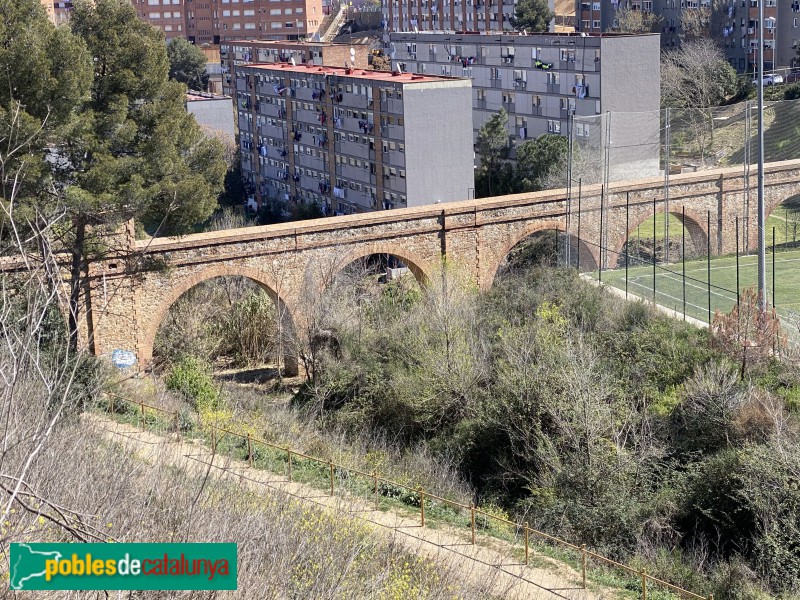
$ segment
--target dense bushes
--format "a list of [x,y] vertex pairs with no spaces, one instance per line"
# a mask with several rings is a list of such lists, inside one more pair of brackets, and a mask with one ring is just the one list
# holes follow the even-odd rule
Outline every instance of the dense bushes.
[[360,428],[365,423],[409,444],[423,440],[437,453],[455,457],[484,500],[493,500],[540,528],[552,530],[621,558],[638,554],[654,563],[664,576],[685,578],[686,564],[714,568],[714,589],[728,598],[744,597],[761,582],[777,591],[800,589],[800,510],[796,419],[787,411],[799,377],[793,368],[768,364],[741,379],[735,365],[710,346],[706,332],[663,317],[644,305],[620,302],[568,271],[538,267],[501,278],[486,295],[461,284],[448,272],[411,301],[388,306],[379,294],[353,321],[322,318],[319,325],[336,334],[339,357],[320,358],[314,384],[303,389],[295,401],[318,412],[329,423]]

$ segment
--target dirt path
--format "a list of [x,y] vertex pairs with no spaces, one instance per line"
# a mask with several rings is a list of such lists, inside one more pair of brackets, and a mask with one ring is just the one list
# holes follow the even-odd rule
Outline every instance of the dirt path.
[[215,476],[262,489],[266,487],[314,505],[346,514],[387,531],[393,540],[414,554],[421,555],[454,569],[466,579],[481,587],[491,581],[491,593],[500,598],[534,600],[608,600],[619,597],[618,592],[589,584],[590,590],[581,589],[580,574],[563,563],[532,553],[531,560],[536,566],[526,566],[513,559],[506,543],[492,538],[490,547],[480,544],[472,546],[464,534],[438,524],[436,529],[421,527],[419,519],[391,511],[376,510],[372,504],[359,497],[338,493],[330,497],[320,490],[300,483],[291,483],[272,472],[250,468],[247,463],[212,453],[207,446],[171,436],[165,437],[94,414],[88,414],[83,417],[100,430],[103,436],[132,450],[147,463],[176,466],[200,476],[209,471]]

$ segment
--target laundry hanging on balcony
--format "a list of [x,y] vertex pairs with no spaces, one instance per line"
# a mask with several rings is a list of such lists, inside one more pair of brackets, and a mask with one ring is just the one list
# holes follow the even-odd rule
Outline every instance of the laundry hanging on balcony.
[[553,67],[553,63],[546,63],[537,59],[534,63],[535,68],[542,70],[551,70]]

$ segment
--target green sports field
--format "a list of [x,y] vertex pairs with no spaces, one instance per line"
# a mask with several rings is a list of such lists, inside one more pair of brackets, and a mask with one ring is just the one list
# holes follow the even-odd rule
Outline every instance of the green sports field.
[[[724,256],[711,259],[710,285],[706,259],[686,261],[685,266],[686,281],[684,288],[682,263],[665,264],[657,266],[655,280],[656,300],[658,304],[683,313],[685,304],[685,315],[709,322],[709,295],[711,300],[711,315],[715,311],[729,312],[736,301],[736,256]],[[778,314],[784,317],[791,311],[800,312],[800,249],[777,251],[774,256],[774,275],[775,287],[773,291],[773,254],[769,251],[766,258],[768,297],[770,304],[774,300]],[[628,292],[640,297],[653,299],[653,269],[652,264],[632,267],[628,269],[627,286]],[[757,286],[757,265],[756,256],[739,256],[739,289]],[[624,290],[626,286],[625,268],[602,272],[603,282]]]

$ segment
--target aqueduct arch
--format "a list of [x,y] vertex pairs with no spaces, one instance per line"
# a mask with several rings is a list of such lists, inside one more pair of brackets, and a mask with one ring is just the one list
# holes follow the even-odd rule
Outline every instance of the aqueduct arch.
[[[494,254],[493,262],[487,267],[486,274],[487,289],[493,284],[500,268],[512,250],[519,244],[528,238],[538,233],[550,231],[558,232],[563,234],[565,229],[563,221],[549,220],[545,221],[536,221],[528,223],[506,240]],[[577,240],[574,235],[570,235],[570,243],[575,249],[576,245],[579,252],[581,269],[594,270],[598,267],[596,248],[592,248],[582,240]]]
[[[289,333],[292,337],[295,332],[295,310],[276,292],[279,288],[271,278],[262,271],[248,267],[233,265],[213,265],[198,272],[192,273],[176,281],[170,280],[167,290],[159,299],[156,308],[143,329],[138,351],[140,366],[147,369],[153,359],[153,349],[157,332],[174,303],[184,294],[194,287],[206,281],[220,277],[242,277],[253,281],[266,291],[275,304],[278,311],[278,317],[284,325],[290,329]],[[297,361],[296,352],[292,351],[284,353],[283,361],[290,370],[296,370]]]
[[[704,253],[708,242],[707,219],[703,218],[696,212],[685,207],[680,207],[670,210],[670,214],[678,218],[681,222],[687,233],[690,242],[698,254]],[[614,249],[610,253],[608,263],[610,268],[617,265],[619,260],[623,258],[626,244],[640,225],[655,216],[655,212],[651,210],[636,216],[628,230],[618,238],[612,247]],[[717,244],[712,241],[713,248]]]

